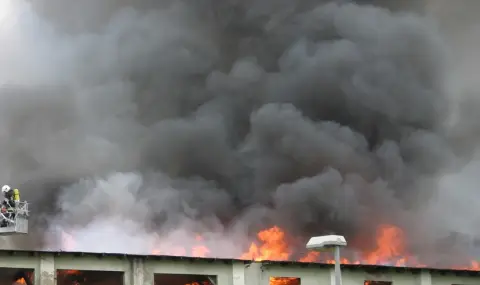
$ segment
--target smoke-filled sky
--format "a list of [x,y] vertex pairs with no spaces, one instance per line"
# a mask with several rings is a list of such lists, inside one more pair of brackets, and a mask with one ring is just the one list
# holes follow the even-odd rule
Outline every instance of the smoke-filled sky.
[[435,244],[454,231],[480,237],[479,217],[475,214],[480,162],[476,151],[480,136],[476,108],[479,104],[474,60],[480,39],[472,39],[473,21],[468,21],[466,11],[479,10],[462,0],[456,10],[441,1],[419,8],[418,1],[387,1],[384,7],[375,6],[378,1],[299,1],[259,0],[143,1],[2,0],[0,15],[0,83],[5,84],[0,94],[0,179],[21,189],[23,197],[32,203],[31,235],[7,245],[26,248],[58,248],[60,231],[72,235],[79,250],[147,252],[160,240],[166,248],[170,242],[191,243],[195,233],[203,233],[221,254],[235,256],[253,232],[275,224],[286,228],[290,234],[305,238],[313,234],[344,233],[355,246],[355,237],[373,238],[375,228],[382,223],[397,224],[405,230],[413,251],[432,261]]

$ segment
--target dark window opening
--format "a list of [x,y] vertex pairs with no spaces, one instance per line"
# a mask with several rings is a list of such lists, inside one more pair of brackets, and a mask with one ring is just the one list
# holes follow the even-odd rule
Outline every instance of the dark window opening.
[[365,280],[364,283],[364,285],[392,285],[392,282],[388,281],[379,281]]
[[205,275],[181,274],[180,274],[154,274],[154,285],[217,285],[217,276]]
[[270,277],[269,281],[269,285],[300,285],[301,283],[301,279],[297,277]]
[[24,268],[0,268],[0,285],[13,285],[11,284],[20,285],[32,285],[34,282],[34,269]]
[[72,269],[70,270],[57,270],[57,285],[123,285],[123,272],[107,271],[76,270]]

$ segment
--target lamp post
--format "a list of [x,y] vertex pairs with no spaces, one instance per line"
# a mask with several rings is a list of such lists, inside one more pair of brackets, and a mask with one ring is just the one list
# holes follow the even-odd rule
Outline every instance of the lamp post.
[[334,267],[335,275],[335,285],[342,285],[341,271],[340,262],[340,247],[345,247],[347,244],[346,240],[344,236],[336,235],[329,235],[325,236],[319,236],[310,238],[306,246],[307,250],[322,251],[326,251],[334,247],[334,255],[335,263]]

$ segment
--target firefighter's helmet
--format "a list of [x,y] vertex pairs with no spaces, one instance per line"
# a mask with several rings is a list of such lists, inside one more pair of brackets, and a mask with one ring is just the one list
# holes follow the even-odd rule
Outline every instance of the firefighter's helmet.
[[8,185],[4,185],[2,188],[2,192],[5,193],[11,190],[11,187]]

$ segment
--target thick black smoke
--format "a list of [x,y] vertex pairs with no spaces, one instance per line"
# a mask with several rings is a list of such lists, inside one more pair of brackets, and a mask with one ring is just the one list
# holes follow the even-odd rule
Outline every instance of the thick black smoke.
[[[56,248],[60,231],[75,238],[74,249],[86,250],[146,252],[159,244],[167,249],[173,243],[192,244],[195,232],[215,243],[216,255],[236,256],[251,233],[276,224],[301,237],[332,232],[347,235],[353,242],[358,235],[373,238],[375,229],[382,223],[395,224],[405,229],[415,253],[436,262],[431,246],[452,230],[475,235],[479,230],[468,230],[478,219],[468,214],[464,203],[472,201],[474,193],[462,195],[448,213],[442,211],[456,189],[439,182],[444,174],[458,169],[474,151],[474,143],[458,143],[471,128],[452,134],[449,122],[455,107],[445,86],[448,78],[445,41],[434,22],[418,13],[408,12],[406,0],[403,7],[378,7],[371,1],[229,1],[106,1],[11,1],[1,29],[0,79],[10,85],[0,94],[1,180],[20,187],[34,209],[30,237],[16,241],[17,246]],[[466,221],[460,228],[455,219]]]

